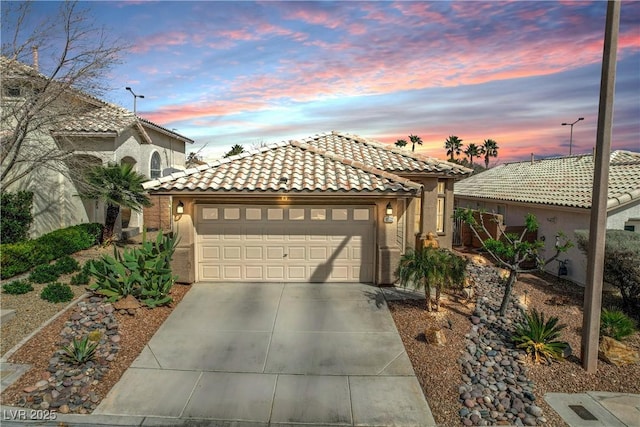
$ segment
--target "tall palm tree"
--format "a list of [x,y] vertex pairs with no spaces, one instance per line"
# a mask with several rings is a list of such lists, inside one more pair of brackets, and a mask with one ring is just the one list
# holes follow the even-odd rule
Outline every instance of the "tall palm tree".
[[484,142],[482,147],[480,147],[480,154],[484,156],[485,166],[488,170],[489,165],[490,157],[498,157],[498,148],[497,142],[491,139],[486,139]]
[[88,170],[85,175],[86,188],[82,190],[80,197],[87,199],[95,199],[105,202],[107,210],[102,238],[103,244],[112,241],[116,221],[121,207],[139,211],[143,208],[152,205],[141,184],[148,180],[145,176],[134,171],[131,164],[118,165],[113,163],[105,165],[96,166]]
[[470,165],[473,166],[473,161],[474,157],[478,157],[480,155],[481,147],[478,147],[476,144],[472,143],[467,146],[468,147],[464,150],[464,154],[469,158]]
[[423,142],[419,136],[411,134],[410,136],[409,134],[409,138],[412,144],[412,152],[416,151],[415,150],[415,146],[416,144],[421,145],[423,144]]
[[450,161],[454,161],[454,155],[459,156],[462,150],[462,140],[454,135],[450,135],[445,141],[445,147],[447,150],[447,154],[449,157]]
[[398,139],[395,143],[396,146],[400,148],[403,148],[408,144],[406,140],[402,139]]

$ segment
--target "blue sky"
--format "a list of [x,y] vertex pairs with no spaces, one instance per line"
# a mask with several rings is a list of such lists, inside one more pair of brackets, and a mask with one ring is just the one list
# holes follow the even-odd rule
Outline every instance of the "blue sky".
[[[103,98],[132,110],[133,98],[125,86],[146,97],[137,101],[138,114],[197,141],[188,151],[200,151],[209,160],[225,152],[233,144],[252,145],[308,136],[335,129],[390,143],[412,134],[419,135],[425,143],[420,152],[445,159],[444,141],[450,134],[480,146],[487,137],[496,140],[500,148],[497,162],[557,155],[568,154],[570,128],[560,123],[586,118],[574,126],[572,153],[589,153],[595,144],[606,2],[522,1],[274,2],[176,2],[115,1],[79,3],[96,23],[132,45],[107,77],[112,88]],[[618,51],[618,64],[612,148],[640,151],[640,1],[623,1]],[[33,23],[53,14],[58,2],[35,2]]]

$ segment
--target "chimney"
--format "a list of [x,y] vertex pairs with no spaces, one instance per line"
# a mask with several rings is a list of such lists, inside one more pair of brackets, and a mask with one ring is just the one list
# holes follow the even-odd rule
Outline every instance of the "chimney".
[[39,72],[39,63],[38,46],[34,45],[35,46],[32,46],[33,66],[34,69]]
[[533,166],[534,162],[534,153],[531,153],[531,163]]

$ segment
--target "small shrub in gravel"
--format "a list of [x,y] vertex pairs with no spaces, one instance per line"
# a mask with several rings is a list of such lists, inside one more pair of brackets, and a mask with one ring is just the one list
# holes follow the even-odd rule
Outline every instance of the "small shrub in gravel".
[[54,281],[58,279],[59,275],[58,271],[55,265],[43,264],[35,267],[29,276],[29,280],[34,283],[48,283]]
[[635,324],[633,320],[623,312],[617,309],[603,309],[601,316],[600,334],[604,336],[608,336],[617,340],[621,340],[629,336],[635,332]]
[[81,339],[74,339],[71,344],[63,347],[62,352],[62,359],[73,364],[81,364],[93,360],[96,350],[98,346],[98,342],[89,341],[89,336],[86,336]]
[[69,285],[56,282],[48,284],[42,291],[41,294],[41,298],[50,302],[56,303],[61,302],[65,302],[69,301],[73,299],[74,295]]
[[78,262],[74,259],[68,255],[66,255],[56,261],[55,266],[56,269],[59,274],[67,274],[75,272],[80,270],[80,266]]
[[34,289],[32,285],[29,281],[25,280],[17,280],[6,284],[2,286],[3,291],[8,294],[18,295],[20,294],[24,294],[31,291]]
[[555,315],[545,321],[544,313],[534,309],[531,313],[525,314],[525,321],[517,324],[512,339],[516,344],[518,348],[524,349],[531,356],[537,364],[544,361],[548,363],[555,359],[557,360],[562,359],[564,350],[567,348],[568,344],[562,341],[558,341],[561,332],[567,325],[558,324],[559,320]]

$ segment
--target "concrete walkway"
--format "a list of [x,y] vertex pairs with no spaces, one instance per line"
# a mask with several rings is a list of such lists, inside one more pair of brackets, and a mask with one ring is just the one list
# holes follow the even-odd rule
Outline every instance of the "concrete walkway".
[[640,427],[640,395],[634,394],[603,392],[589,392],[585,393],[568,394],[560,393],[547,393],[544,397],[545,401],[557,412],[570,427]]
[[162,417],[169,424],[187,420],[211,420],[267,424],[293,424],[383,426],[431,426],[435,423],[388,309],[378,288],[360,284],[227,284],[197,283],[150,341],[141,354],[94,412],[94,415],[122,415],[138,417]]

